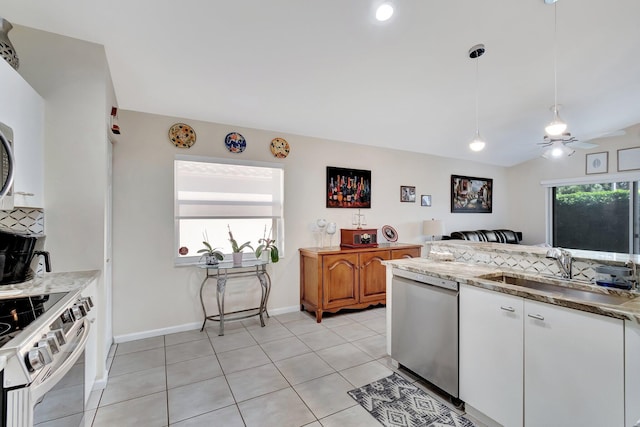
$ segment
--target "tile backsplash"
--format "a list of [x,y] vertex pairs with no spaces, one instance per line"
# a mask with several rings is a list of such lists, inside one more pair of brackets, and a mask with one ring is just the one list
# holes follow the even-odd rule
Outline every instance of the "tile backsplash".
[[7,228],[15,231],[26,232],[37,234],[44,234],[44,213],[42,209],[32,208],[16,208],[12,210],[0,211],[0,227]]

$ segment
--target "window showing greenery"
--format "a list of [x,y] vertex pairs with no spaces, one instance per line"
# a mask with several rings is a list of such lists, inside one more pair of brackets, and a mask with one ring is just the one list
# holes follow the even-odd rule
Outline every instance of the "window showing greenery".
[[[637,219],[638,215],[637,209],[630,210],[631,196],[638,191],[637,182],[618,182],[614,183],[601,183],[553,187],[553,246],[567,248],[624,253],[629,253],[631,240],[630,224],[638,221],[630,221],[630,215]],[[632,201],[637,204],[637,197]]]

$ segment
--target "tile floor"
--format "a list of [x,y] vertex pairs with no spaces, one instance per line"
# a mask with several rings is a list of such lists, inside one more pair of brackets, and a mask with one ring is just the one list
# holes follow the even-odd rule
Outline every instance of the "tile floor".
[[[150,426],[223,426],[227,427],[244,426],[276,427],[295,426],[376,426],[378,422],[347,395],[347,391],[392,374],[393,367],[386,353],[385,328],[385,307],[327,315],[319,325],[310,313],[296,312],[271,317],[264,328],[260,327],[258,318],[225,323],[225,336],[218,336],[217,323],[209,322],[203,333],[197,330],[151,338],[114,345],[109,356],[109,381],[106,389],[92,392],[85,418],[87,426],[99,427]],[[416,379],[401,371],[411,382]]]

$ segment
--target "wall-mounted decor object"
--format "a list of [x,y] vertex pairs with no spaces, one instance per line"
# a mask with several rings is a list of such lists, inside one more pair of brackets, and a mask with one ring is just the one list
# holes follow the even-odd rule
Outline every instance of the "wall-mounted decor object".
[[175,123],[169,130],[169,138],[174,145],[179,148],[190,148],[196,141],[196,134],[192,127],[186,124],[182,123]]
[[618,168],[617,168],[619,172],[632,170],[636,170],[640,169],[640,147],[633,147],[635,148],[621,149],[617,150],[617,160]]
[[400,201],[403,202],[410,202],[415,203],[416,199],[416,195],[415,186],[401,186],[400,189]]
[[586,174],[599,174],[608,172],[608,152],[600,152],[598,153],[594,153],[586,154]]
[[431,207],[431,195],[421,195],[421,206]]
[[119,126],[117,122],[117,107],[112,106],[111,110],[110,119],[110,129],[113,134],[120,135],[121,131]]
[[386,225],[382,227],[382,234],[388,242],[396,242],[398,239],[397,231],[391,226],[390,225]]
[[493,180],[488,178],[469,177],[465,176],[451,175],[451,213],[492,213],[492,192]]
[[228,150],[233,153],[242,153],[246,148],[246,141],[244,137],[239,133],[235,132],[230,132],[232,133],[227,134],[225,138],[225,145]]
[[19,59],[16,51],[14,47],[8,37],[8,32],[13,28],[12,24],[8,21],[0,17],[0,54],[16,71],[19,67]]
[[290,145],[285,139],[277,137],[272,140],[270,144],[270,148],[271,152],[275,157],[280,158],[286,158],[290,152]]
[[327,166],[326,187],[325,195],[327,208],[371,208],[371,171]]

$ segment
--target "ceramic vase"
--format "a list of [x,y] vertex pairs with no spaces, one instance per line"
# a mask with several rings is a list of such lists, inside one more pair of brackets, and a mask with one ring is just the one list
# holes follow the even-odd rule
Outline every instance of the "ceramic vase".
[[241,265],[242,263],[243,257],[243,253],[241,252],[237,252],[239,253],[234,253],[232,254],[233,258],[233,264],[236,265]]
[[19,66],[19,59],[15,49],[8,37],[8,32],[13,28],[12,24],[8,21],[0,17],[0,54],[13,68],[17,70]]
[[208,265],[217,265],[219,262],[219,260],[213,255],[205,255],[205,263]]

